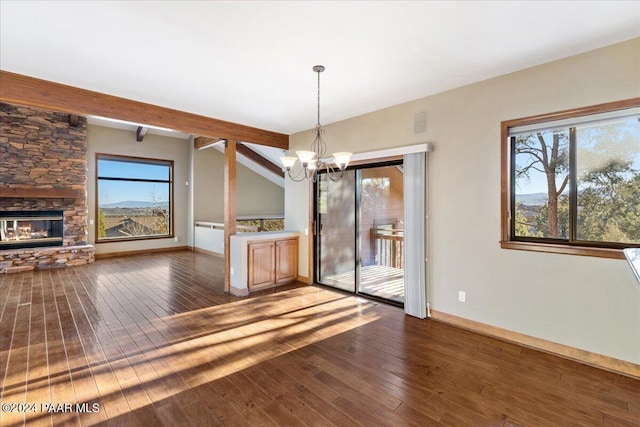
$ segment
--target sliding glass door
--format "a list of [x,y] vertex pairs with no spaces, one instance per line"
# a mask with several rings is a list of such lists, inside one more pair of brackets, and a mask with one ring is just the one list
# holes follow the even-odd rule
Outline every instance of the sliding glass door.
[[403,177],[401,164],[383,167],[368,168],[360,170],[358,175],[360,200],[358,208],[359,226],[360,256],[358,292],[400,303],[404,303],[404,279],[403,266],[404,262],[403,209]]
[[345,172],[343,179],[338,182],[331,181],[326,174],[320,174],[316,187],[317,230],[316,230],[318,282],[351,292],[355,292],[356,286],[355,272],[356,254],[355,226],[356,222],[355,208],[356,204],[355,171],[351,170]]
[[348,171],[341,182],[333,182],[323,173],[316,186],[316,231],[317,279],[318,283],[355,293],[371,296],[400,304],[404,303],[403,174],[402,161],[382,166],[363,166]]

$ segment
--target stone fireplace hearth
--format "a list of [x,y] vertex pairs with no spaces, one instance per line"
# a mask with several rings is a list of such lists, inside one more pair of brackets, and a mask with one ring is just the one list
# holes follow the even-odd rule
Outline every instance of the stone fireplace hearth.
[[[0,103],[0,215],[3,219],[10,218],[18,211],[23,215],[38,215],[42,211],[57,211],[62,215],[61,235],[50,245],[40,238],[39,247],[27,248],[8,240],[27,236],[27,224],[20,230],[6,224],[0,247],[0,273],[85,264],[94,261],[94,247],[87,244],[88,232],[88,212],[86,191],[87,171],[86,119],[81,117],[76,121],[70,120],[69,115]],[[30,229],[28,233],[36,238],[44,231]]]

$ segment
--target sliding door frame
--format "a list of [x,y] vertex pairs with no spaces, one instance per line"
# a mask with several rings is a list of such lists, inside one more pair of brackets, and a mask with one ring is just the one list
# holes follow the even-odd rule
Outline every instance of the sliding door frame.
[[[354,291],[350,292],[328,284],[320,282],[320,230],[321,224],[319,219],[318,204],[318,187],[319,179],[313,183],[313,244],[312,253],[314,261],[312,263],[313,269],[311,276],[315,284],[328,287],[332,289],[380,301],[401,307],[404,307],[404,303],[366,293],[360,292],[359,288],[360,284],[362,262],[361,257],[361,249],[362,241],[360,233],[360,224],[361,214],[360,209],[362,192],[361,183],[361,170],[365,169],[378,168],[393,166],[400,166],[404,164],[404,160],[401,156],[400,158],[388,159],[357,164],[348,167],[346,171],[354,171],[355,200],[353,208],[355,216],[353,237],[355,241],[354,274]],[[319,173],[323,175],[326,173]]]

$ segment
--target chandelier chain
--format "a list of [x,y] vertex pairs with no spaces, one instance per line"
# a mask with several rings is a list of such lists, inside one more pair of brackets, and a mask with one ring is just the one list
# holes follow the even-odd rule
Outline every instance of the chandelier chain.
[[317,126],[319,129],[320,125],[320,74],[321,70],[318,70],[317,73]]

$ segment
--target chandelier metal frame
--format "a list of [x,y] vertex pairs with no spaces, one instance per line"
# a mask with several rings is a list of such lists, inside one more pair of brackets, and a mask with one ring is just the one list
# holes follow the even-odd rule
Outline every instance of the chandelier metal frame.
[[[322,137],[324,130],[321,125],[320,120],[320,73],[325,71],[325,67],[321,65],[315,65],[312,70],[317,73],[317,124],[313,130],[314,138],[309,151],[296,151],[297,157],[280,157],[289,178],[296,182],[300,182],[306,180],[317,182],[319,173],[324,171],[329,178],[335,182],[342,180],[345,170],[353,153],[347,152],[339,152],[333,153],[333,163],[331,164],[324,161],[327,147]],[[298,160],[300,164],[299,169],[294,171],[294,166]]]

